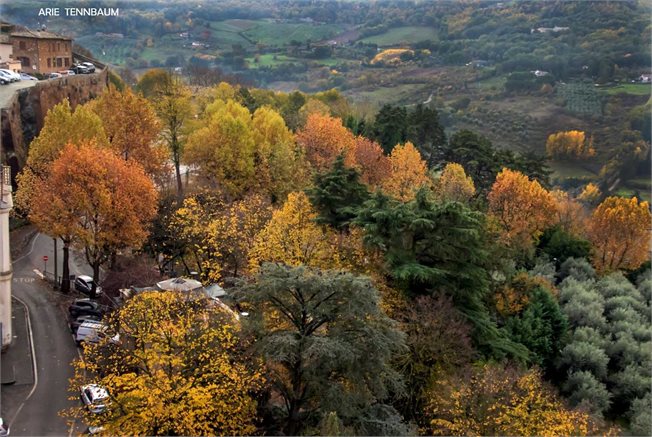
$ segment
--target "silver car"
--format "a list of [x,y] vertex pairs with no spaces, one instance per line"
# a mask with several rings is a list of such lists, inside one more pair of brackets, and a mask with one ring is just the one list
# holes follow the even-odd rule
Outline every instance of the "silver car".
[[109,395],[106,388],[97,384],[89,384],[81,387],[80,390],[80,398],[85,407],[92,413],[101,413],[106,411],[109,400]]

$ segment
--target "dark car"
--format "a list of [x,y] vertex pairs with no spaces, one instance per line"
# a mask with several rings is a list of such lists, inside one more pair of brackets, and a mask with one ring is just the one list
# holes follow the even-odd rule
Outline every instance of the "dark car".
[[87,321],[97,321],[97,322],[101,321],[102,317],[97,315],[91,314],[86,314],[75,317],[77,318],[72,319],[69,323],[70,329],[74,335],[81,324]]
[[[76,277],[74,284],[75,290],[79,292],[88,296],[91,296],[91,291],[93,283],[93,279],[89,276],[84,275],[80,275]],[[102,294],[102,290],[100,286],[96,287],[95,295],[98,296]]]
[[70,305],[68,309],[71,317],[76,318],[83,315],[94,315],[100,317],[104,315],[105,311],[105,307],[101,305],[96,301],[86,298],[82,299],[77,299]]

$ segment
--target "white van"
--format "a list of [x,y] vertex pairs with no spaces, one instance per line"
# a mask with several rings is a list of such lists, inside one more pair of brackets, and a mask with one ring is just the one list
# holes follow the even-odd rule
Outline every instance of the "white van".
[[[84,321],[78,328],[75,337],[76,343],[80,346],[82,342],[97,343],[102,339],[107,337],[106,331],[107,327],[104,323],[97,321]],[[109,340],[114,343],[119,343],[119,334],[117,334]]]

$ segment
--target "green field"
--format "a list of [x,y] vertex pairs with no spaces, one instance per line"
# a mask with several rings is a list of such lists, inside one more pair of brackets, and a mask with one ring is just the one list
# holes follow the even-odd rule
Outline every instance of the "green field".
[[595,179],[597,175],[574,163],[570,162],[564,162],[552,161],[547,163],[552,171],[551,178],[561,180],[570,178],[586,179],[588,181]]
[[606,94],[611,95],[625,94],[638,95],[650,95],[652,91],[652,84],[632,83],[628,84],[623,84],[613,87],[607,87],[599,88],[600,91]]
[[253,41],[262,44],[270,46],[280,46],[288,44],[293,41],[305,42],[309,40],[314,42],[330,38],[334,36],[342,31],[342,27],[337,25],[331,25],[299,23],[289,23],[260,20],[257,25],[243,32],[243,34]]
[[362,91],[349,93],[345,93],[352,101],[369,103],[373,106],[379,107],[388,102],[392,102],[402,104],[413,104],[418,103],[427,99],[430,88],[428,84],[405,84],[392,87],[379,87],[371,91]]
[[437,33],[435,29],[428,27],[420,26],[407,26],[394,28],[384,33],[364,38],[361,40],[362,42],[376,44],[380,46],[393,46],[403,44],[411,44],[426,40],[437,41]]
[[284,55],[280,54],[265,54],[258,56],[258,62],[255,62],[255,57],[250,57],[246,58],[249,68],[252,69],[267,67],[275,67],[282,64],[286,63],[295,62],[295,63],[304,61]]
[[112,64],[123,65],[125,58],[129,57],[130,53],[138,51],[135,47],[138,42],[134,39],[125,38],[113,40],[107,39],[103,39],[88,35],[75,39],[76,43],[90,50],[98,60]]

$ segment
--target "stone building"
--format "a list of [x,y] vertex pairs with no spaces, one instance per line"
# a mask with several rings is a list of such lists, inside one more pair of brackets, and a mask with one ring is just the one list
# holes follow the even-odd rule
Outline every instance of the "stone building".
[[45,74],[69,69],[72,65],[73,60],[72,51],[72,39],[46,31],[33,31],[28,30],[24,31],[10,33],[10,38],[13,48],[13,58],[21,62],[22,71],[28,73],[38,73]]

